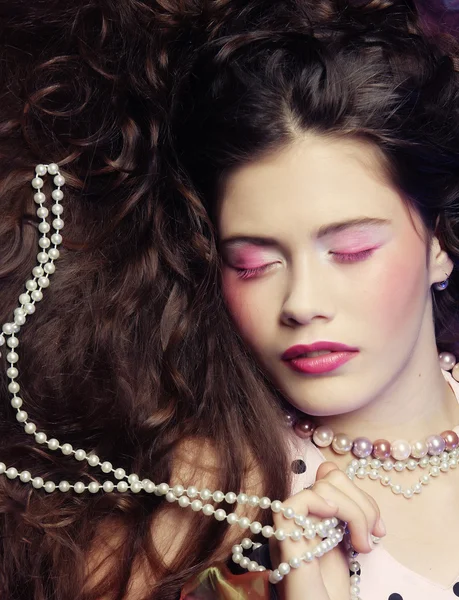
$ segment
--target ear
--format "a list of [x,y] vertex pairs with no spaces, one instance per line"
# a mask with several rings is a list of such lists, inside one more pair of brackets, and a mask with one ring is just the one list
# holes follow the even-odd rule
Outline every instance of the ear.
[[429,256],[430,285],[444,281],[449,277],[453,269],[453,263],[446,251],[442,249],[441,245],[438,238],[434,236],[431,241]]

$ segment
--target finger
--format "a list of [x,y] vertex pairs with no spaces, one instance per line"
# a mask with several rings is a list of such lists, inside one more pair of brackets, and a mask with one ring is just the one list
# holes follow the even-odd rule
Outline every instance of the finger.
[[361,490],[366,496],[368,500],[373,506],[375,510],[379,517],[372,532],[375,536],[380,538],[385,536],[387,532],[386,533],[386,528],[383,520],[379,512],[379,508],[376,502],[372,496],[363,490]]
[[353,498],[334,486],[329,482],[322,480],[313,488],[315,492],[338,505],[336,517],[341,520],[346,522],[349,530],[351,542],[354,549],[360,553],[367,553],[374,549],[374,544],[371,535],[372,524],[370,527],[367,516],[362,508],[361,503],[357,502]]
[[381,519],[379,507],[374,499],[350,480],[348,476],[338,469],[329,470],[325,477],[319,481],[327,481],[342,491],[356,502],[363,510],[367,519],[370,531],[374,535],[382,538],[385,534],[385,529]]

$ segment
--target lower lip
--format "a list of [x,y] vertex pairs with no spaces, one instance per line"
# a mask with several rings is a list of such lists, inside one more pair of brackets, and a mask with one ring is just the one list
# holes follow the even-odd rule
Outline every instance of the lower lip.
[[351,352],[332,352],[314,357],[301,357],[285,361],[288,366],[295,371],[310,374],[319,374],[332,372],[349,361],[359,353],[353,351]]

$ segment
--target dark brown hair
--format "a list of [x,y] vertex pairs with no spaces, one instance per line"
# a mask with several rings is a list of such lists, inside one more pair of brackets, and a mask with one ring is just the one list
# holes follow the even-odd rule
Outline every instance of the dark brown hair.
[[[173,111],[171,133],[176,151],[175,159],[197,194],[206,203],[210,215],[224,177],[237,167],[289,144],[306,130],[319,134],[364,139],[381,150],[389,173],[401,193],[421,215],[428,232],[437,234],[455,265],[459,265],[459,77],[455,67],[457,48],[452,37],[438,35],[435,42],[422,31],[414,3],[410,0],[331,0],[318,3],[297,2],[295,17],[288,28],[260,30],[225,36],[209,42],[200,54],[188,76],[182,80]],[[447,291],[433,295],[438,344],[443,348],[452,348],[459,338],[459,270],[455,268]]]
[[[235,23],[244,21],[243,3],[211,2],[208,6],[190,1],[97,0],[29,3],[0,1],[0,264],[1,323],[9,321],[36,258],[38,235],[31,181],[36,163],[58,162],[67,180],[64,202],[64,242],[49,291],[20,333],[19,383],[26,410],[40,430],[158,483],[207,483],[225,491],[244,489],[256,466],[256,491],[274,498],[286,496],[288,484],[280,412],[232,326],[218,294],[218,261],[211,227],[203,206],[183,189],[162,159],[161,149],[172,83],[191,60],[194,48],[217,33],[219,25],[234,12]],[[78,600],[127,598],[130,581],[141,564],[147,573],[145,593],[136,597],[173,599],[192,572],[212,562],[226,535],[226,528],[215,520],[193,514],[192,537],[188,536],[179,552],[164,564],[162,541],[155,533],[166,510],[175,510],[155,495],[49,493],[0,477],[0,597],[10,600]],[[7,389],[6,362],[2,356],[0,380],[0,461],[53,481],[104,481],[103,473],[36,444],[15,420]],[[189,441],[196,457],[203,451],[209,475],[200,473],[200,463],[187,465],[182,447]],[[97,575],[98,555],[108,560]],[[110,551],[98,552],[105,541]]]

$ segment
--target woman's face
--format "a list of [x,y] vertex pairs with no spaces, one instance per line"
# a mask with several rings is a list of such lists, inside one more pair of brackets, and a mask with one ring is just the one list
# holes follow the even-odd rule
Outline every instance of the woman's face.
[[297,142],[274,154],[240,168],[227,177],[217,212],[217,218],[223,261],[222,285],[226,302],[240,332],[273,382],[296,407],[311,415],[324,416],[356,410],[382,395],[403,374],[420,351],[431,352],[434,340],[430,285],[445,278],[445,267],[438,258],[438,247],[428,245],[421,221],[383,174],[377,150],[363,142],[306,135]]

